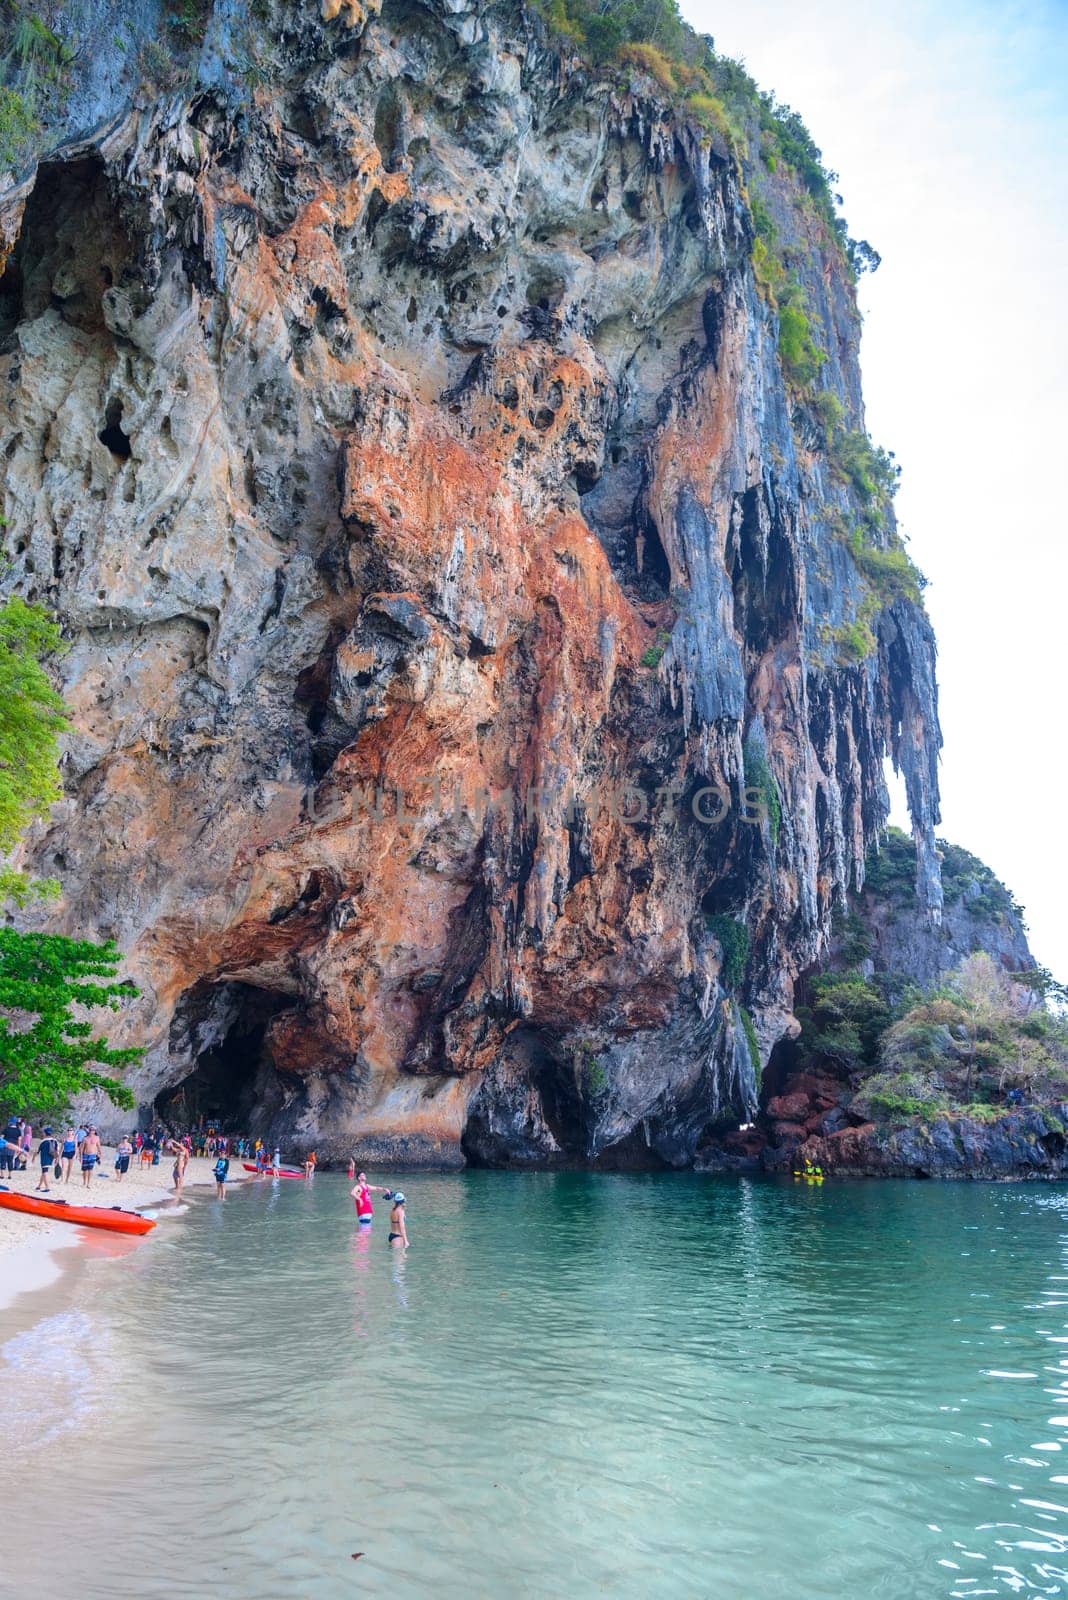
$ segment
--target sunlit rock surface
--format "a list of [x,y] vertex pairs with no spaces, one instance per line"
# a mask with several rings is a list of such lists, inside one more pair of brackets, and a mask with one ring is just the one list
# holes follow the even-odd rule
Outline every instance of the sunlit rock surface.
[[[690,1162],[710,1123],[755,1107],[757,1064],[792,1027],[793,979],[825,951],[832,917],[885,814],[884,756],[904,767],[917,834],[924,915],[938,917],[936,722],[933,637],[922,609],[900,599],[875,615],[876,652],[842,665],[834,637],[858,612],[863,588],[839,532],[854,503],[779,370],[775,317],[753,281],[746,175],[727,149],[653,98],[597,81],[517,8],[388,3],[259,11],[267,82],[241,67],[231,7],[216,5],[194,75],[154,94],[136,86],[101,4],[52,154],[0,194],[0,234],[10,248],[0,291],[0,420],[9,586],[57,608],[72,646],[61,668],[77,726],[65,762],[67,799],[33,841],[33,865],[63,879],[52,927],[117,938],[143,996],[120,1027],[149,1050],[134,1083],[142,1102],[221,1111],[291,1147],[411,1162]],[[862,428],[854,293],[841,255],[782,178],[778,220],[826,335],[822,382]],[[778,787],[781,822],[744,803],[747,751]],[[746,924],[745,975],[727,981],[717,918]],[[157,37],[154,10],[124,7],[134,43]]]

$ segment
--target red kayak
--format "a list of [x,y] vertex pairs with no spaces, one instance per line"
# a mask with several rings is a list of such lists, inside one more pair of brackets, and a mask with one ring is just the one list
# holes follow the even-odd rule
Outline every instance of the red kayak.
[[111,1208],[78,1206],[62,1200],[49,1200],[0,1188],[0,1207],[53,1220],[128,1234],[145,1234],[156,1226],[155,1222],[136,1213],[116,1206]]
[[301,1179],[305,1177],[304,1172],[299,1170],[265,1168],[261,1169],[250,1163],[242,1163],[244,1170],[251,1173],[267,1176],[276,1176],[282,1178]]

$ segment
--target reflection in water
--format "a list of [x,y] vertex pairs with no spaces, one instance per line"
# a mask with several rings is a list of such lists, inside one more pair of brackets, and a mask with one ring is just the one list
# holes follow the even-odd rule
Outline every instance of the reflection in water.
[[410,1255],[388,1249],[385,1225],[359,1230],[344,1178],[251,1184],[220,1202],[200,1197],[143,1242],[100,1243],[77,1283],[77,1305],[2,1343],[0,1368],[13,1469],[4,1477],[4,1516],[20,1533],[4,1550],[5,1581],[41,1581],[43,1549],[77,1550],[79,1600],[115,1595],[115,1529],[139,1596],[162,1600],[192,1538],[226,1591],[271,1600],[389,1595],[391,1600],[480,1596],[772,1600],[798,1592],[808,1600],[955,1600],[1068,1593],[1068,1195],[993,1186],[725,1183],[685,1175],[471,1174],[404,1178],[417,1242]]
[[408,1309],[408,1301],[405,1288],[406,1252],[402,1249],[390,1247],[391,1272],[397,1303],[404,1311]]
[[353,1328],[358,1337],[367,1338],[371,1332],[368,1310],[368,1281],[373,1229],[369,1226],[352,1225],[353,1303]]

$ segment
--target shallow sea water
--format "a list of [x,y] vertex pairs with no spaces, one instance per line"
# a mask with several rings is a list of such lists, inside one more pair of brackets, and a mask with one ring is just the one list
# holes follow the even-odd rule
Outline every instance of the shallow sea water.
[[687,1175],[471,1174],[404,1177],[412,1249],[406,1258],[387,1248],[388,1208],[361,1234],[343,1177],[245,1184],[223,1202],[199,1197],[136,1245],[96,1237],[74,1280],[0,1314],[0,1395],[7,1423],[0,1592],[59,1581],[83,1599],[207,1592],[268,1600],[339,1597],[713,1597],[724,1600],[1068,1596],[1068,1190],[1062,1188],[724,1181]]

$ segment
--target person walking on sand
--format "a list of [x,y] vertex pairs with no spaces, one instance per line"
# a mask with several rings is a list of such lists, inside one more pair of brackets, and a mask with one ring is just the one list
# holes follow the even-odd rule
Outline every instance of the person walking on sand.
[[406,1201],[404,1194],[400,1191],[394,1192],[391,1196],[387,1190],[387,1197],[392,1198],[392,1207],[390,1217],[390,1231],[388,1237],[388,1243],[391,1248],[400,1248],[406,1250],[410,1247],[406,1231],[405,1207]]
[[373,1220],[373,1207],[371,1196],[374,1191],[390,1198],[390,1190],[381,1186],[369,1185],[365,1173],[361,1171],[351,1192],[355,1204],[358,1222],[369,1227]]
[[62,1179],[63,1183],[69,1183],[72,1169],[77,1150],[77,1144],[76,1131],[73,1126],[68,1125],[65,1131],[61,1149]]
[[81,1150],[81,1165],[83,1186],[89,1189],[94,1169],[101,1159],[101,1143],[95,1127],[90,1127],[82,1143]]
[[32,1143],[32,1126],[28,1121],[23,1124],[20,1141],[20,1148],[21,1162],[23,1170],[28,1170]]
[[0,1176],[6,1176],[9,1180],[14,1176],[15,1165],[19,1147],[19,1130],[17,1121],[12,1119],[5,1128],[3,1134],[0,1138]]
[[44,1126],[44,1135],[40,1143],[38,1153],[40,1165],[40,1176],[35,1192],[50,1192],[50,1187],[49,1179],[53,1165],[57,1158],[58,1142],[53,1136],[51,1126]]
[[228,1157],[220,1155],[214,1165],[214,1173],[217,1197],[225,1200],[225,1186],[230,1165]]
[[133,1154],[133,1145],[128,1136],[124,1136],[116,1148],[115,1168],[117,1181],[122,1181],[129,1170],[130,1160]]

